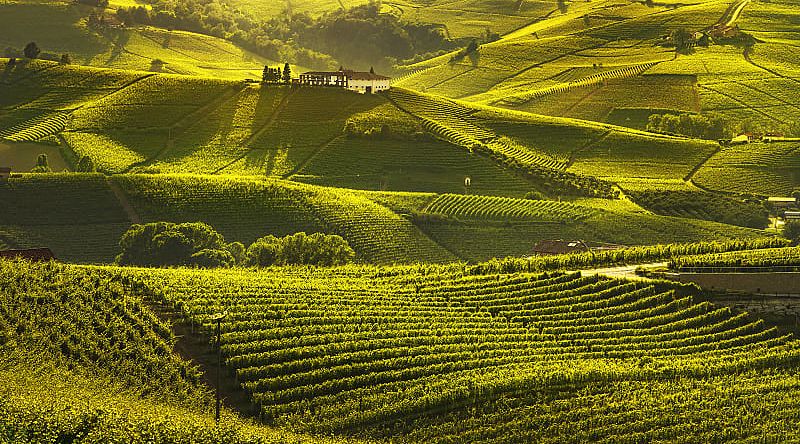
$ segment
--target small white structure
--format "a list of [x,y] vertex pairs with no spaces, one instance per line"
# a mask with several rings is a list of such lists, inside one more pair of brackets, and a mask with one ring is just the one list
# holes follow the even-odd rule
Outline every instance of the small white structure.
[[769,197],[767,202],[776,208],[788,208],[793,207],[797,205],[797,199],[793,197]]
[[800,211],[786,211],[784,214],[784,220],[788,222],[791,221],[800,221]]
[[390,89],[391,78],[376,74],[373,69],[368,72],[359,72],[342,68],[338,71],[330,72],[307,72],[300,75],[299,84],[309,86],[328,86],[344,88],[356,92],[364,94],[372,94]]

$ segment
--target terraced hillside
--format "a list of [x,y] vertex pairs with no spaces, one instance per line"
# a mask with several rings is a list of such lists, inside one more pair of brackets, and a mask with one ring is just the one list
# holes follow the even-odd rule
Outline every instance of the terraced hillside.
[[[789,56],[797,45],[797,2],[730,2],[700,1],[677,4],[656,2],[647,6],[639,2],[571,4],[567,13],[553,16],[508,35],[496,42],[484,44],[473,54],[460,60],[442,57],[409,67],[417,73],[404,78],[398,85],[434,94],[543,114],[614,123],[644,129],[649,113],[714,112],[734,122],[744,120],[776,132],[798,109],[797,87],[800,71],[796,59]],[[695,46],[685,53],[676,53],[673,48],[659,46],[666,36],[679,29],[695,32],[705,31],[711,35],[710,47]],[[740,33],[728,37],[716,36],[710,30],[714,24],[736,26]]]
[[25,443],[61,442],[191,442],[210,441],[232,443],[335,442],[296,435],[281,430],[257,426],[245,421],[226,409],[222,413],[222,424],[215,424],[212,393],[203,381],[202,373],[194,364],[178,356],[175,350],[176,339],[169,324],[159,319],[138,296],[127,293],[110,274],[54,264],[35,264],[0,260],[0,378],[0,426],[4,442]]
[[[42,1],[30,0],[16,0],[0,5],[0,47],[20,50],[30,41],[35,41],[45,55],[51,55],[57,59],[64,53],[70,54],[73,63],[99,67],[148,71],[155,68],[154,59],[164,62],[160,70],[167,73],[206,76],[235,79],[259,78],[264,64],[278,64],[241,48],[221,38],[181,31],[152,28],[91,27],[88,23],[90,14],[98,9],[72,2],[55,0]],[[108,20],[113,17],[117,6],[139,6],[139,3],[116,5],[112,3],[112,7],[102,12]]]
[[[692,289],[658,283],[632,282],[562,273],[464,276],[455,269],[419,272],[359,269],[346,268],[329,270],[285,269],[269,273],[172,271],[130,271],[167,304],[179,306],[186,317],[211,329],[210,315],[226,310],[221,344],[226,363],[268,422],[318,433],[338,433],[407,442],[580,442],[625,439],[673,442],[689,437],[703,441],[739,442],[792,434],[797,395],[798,342],[752,317],[696,300]],[[744,426],[739,419],[747,414],[750,419]]]

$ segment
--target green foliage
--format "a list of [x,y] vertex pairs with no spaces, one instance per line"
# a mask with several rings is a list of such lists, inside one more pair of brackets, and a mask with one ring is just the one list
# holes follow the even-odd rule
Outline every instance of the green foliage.
[[124,22],[131,24],[153,25],[169,28],[181,28],[229,39],[273,60],[289,59],[300,65],[325,69],[335,67],[334,59],[355,66],[374,64],[378,61],[383,69],[389,69],[398,60],[408,59],[417,55],[452,48],[453,44],[437,26],[402,21],[394,14],[382,14],[379,1],[346,9],[336,9],[316,17],[303,13],[289,14],[284,17],[274,17],[264,20],[251,17],[218,1],[204,2],[193,0],[174,2],[154,1],[151,10],[138,6],[117,9],[117,16]]
[[29,42],[24,48],[23,52],[26,58],[31,59],[35,59],[40,55],[41,51],[36,43],[37,42]]
[[725,197],[711,193],[687,191],[643,191],[629,193],[630,197],[638,204],[658,214],[669,216],[688,217],[759,229],[764,228],[769,224],[768,214],[759,202]]
[[355,258],[355,253],[341,236],[333,235],[327,235],[320,233],[314,233],[310,235],[301,232],[281,238],[269,236],[258,239],[247,249],[247,264],[262,267],[274,265],[308,265],[329,266],[347,264]]
[[48,173],[52,172],[48,162],[48,158],[46,154],[40,154],[37,159],[37,163],[35,167],[30,171],[33,173]]
[[792,241],[796,245],[800,245],[800,222],[796,221],[790,221],[786,222],[783,228],[783,236],[788,239]]
[[9,363],[6,359],[20,352],[30,358],[42,361],[43,366],[57,365],[63,368],[76,368],[88,375],[93,374],[115,379],[117,383],[127,386],[143,395],[156,393],[166,402],[181,403],[210,406],[211,399],[201,380],[200,372],[173,352],[173,336],[170,327],[153,314],[139,297],[127,293],[115,278],[107,274],[73,268],[53,262],[39,263],[0,260],[0,305],[3,311],[3,319],[0,323],[0,358],[0,368]]
[[730,136],[731,132],[726,127],[726,122],[722,117],[713,115],[707,116],[689,113],[684,113],[679,115],[664,113],[666,114],[651,114],[646,127],[647,131],[669,134],[674,134],[713,140],[723,139]]
[[[453,266],[298,268],[292,267],[256,272],[202,272],[187,270],[130,271],[131,277],[208,331],[214,327],[208,315],[223,305],[236,312],[236,322],[223,323],[222,352],[237,381],[248,391],[264,418],[278,424],[322,435],[344,433],[376,439],[444,443],[456,433],[470,442],[568,442],[613,441],[630,432],[633,423],[641,440],[674,442],[688,436],[711,442],[721,426],[736,440],[766,430],[792,433],[791,420],[776,426],[773,401],[740,403],[743,391],[761,400],[767,383],[776,398],[797,406],[794,368],[800,360],[796,339],[747,316],[700,301],[697,289],[663,282],[634,282],[570,273],[527,274],[523,273],[469,275],[472,266]],[[742,415],[754,410],[773,413],[750,422],[746,428],[736,426]],[[672,411],[678,402],[680,417],[661,413]],[[711,399],[719,408],[707,409]],[[576,424],[567,428],[551,424]],[[714,423],[708,430],[699,424]]]
[[714,268],[722,272],[742,272],[765,271],[779,267],[785,272],[787,267],[796,268],[800,266],[800,247],[788,247],[786,248],[775,248],[760,250],[718,253],[679,257],[673,258],[669,264],[669,268],[685,271],[703,269],[707,272],[715,272]]
[[158,222],[141,225],[135,224],[123,236],[120,241],[121,252],[116,259],[116,263],[124,265],[159,266],[192,265],[202,267],[211,267],[230,266],[234,264],[234,256],[227,251],[223,236],[218,233],[209,225],[202,223],[186,223],[178,224],[166,222]]

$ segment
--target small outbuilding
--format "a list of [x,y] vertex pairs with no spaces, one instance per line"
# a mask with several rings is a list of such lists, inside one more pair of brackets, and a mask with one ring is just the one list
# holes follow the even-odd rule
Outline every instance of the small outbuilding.
[[791,221],[800,221],[800,211],[786,211],[784,214],[784,220],[788,222]]
[[775,208],[781,209],[786,208],[791,208],[797,206],[797,199],[793,197],[769,197],[767,201],[771,205]]
[[53,252],[48,248],[35,248],[31,249],[22,249],[0,250],[0,259],[6,259],[10,260],[17,259],[21,259],[33,262],[45,262],[57,259],[56,258]]

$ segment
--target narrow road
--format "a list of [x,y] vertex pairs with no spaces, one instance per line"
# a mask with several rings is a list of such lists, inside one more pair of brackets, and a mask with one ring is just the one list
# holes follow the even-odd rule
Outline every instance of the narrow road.
[[619,279],[644,280],[650,280],[647,278],[636,275],[635,270],[638,268],[652,269],[666,267],[668,263],[666,262],[659,262],[655,263],[650,263],[618,266],[614,267],[590,269],[578,270],[583,276],[594,275],[603,275]]
[[726,12],[727,20],[723,22],[722,21],[726,19],[725,15],[721,21],[720,21],[722,25],[727,26],[732,26],[739,18],[745,7],[749,4],[750,0],[741,0],[732,10],[729,15]]

